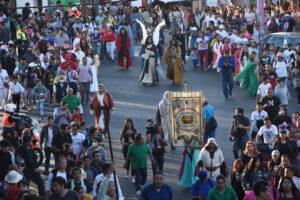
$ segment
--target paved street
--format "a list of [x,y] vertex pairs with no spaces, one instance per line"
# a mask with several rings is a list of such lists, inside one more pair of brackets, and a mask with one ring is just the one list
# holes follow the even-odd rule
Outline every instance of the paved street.
[[[134,186],[130,181],[124,178],[125,171],[123,168],[124,160],[121,151],[121,146],[119,143],[119,135],[125,119],[130,117],[133,121],[135,126],[141,133],[145,133],[146,120],[149,118],[155,119],[157,105],[165,91],[182,91],[184,85],[178,86],[173,86],[171,80],[161,80],[158,85],[151,87],[145,87],[138,83],[138,79],[141,69],[141,59],[137,57],[133,59],[133,65],[125,73],[115,62],[103,61],[98,71],[98,82],[104,84],[108,92],[111,93],[115,103],[115,111],[112,115],[111,120],[110,129],[112,137],[114,157],[116,165],[116,172],[120,179],[122,191],[127,199],[136,199]],[[217,73],[212,71],[200,71],[192,72],[191,62],[187,59],[186,70],[184,73],[184,79],[188,81],[188,84],[191,91],[203,91],[210,105],[215,106],[215,113],[218,123],[218,127],[216,133],[216,139],[222,150],[230,171],[233,163],[233,159],[231,142],[227,138],[231,119],[234,113],[234,108],[239,107],[244,108],[246,117],[250,117],[251,112],[255,110],[255,98],[248,96],[246,91],[241,89],[236,85],[233,91],[233,97],[227,100],[223,96],[221,86],[221,82]],[[179,169],[181,164],[183,148],[178,148],[173,152],[168,146],[165,158],[164,170],[166,183],[170,184],[175,194],[176,199],[182,200],[190,197],[188,190],[178,186],[178,179]],[[90,115],[88,111],[88,106],[84,104],[84,118],[88,125],[94,125],[94,116]],[[289,112],[297,110],[294,91],[290,88],[290,91],[293,97]],[[148,159],[148,179],[147,183],[151,182],[152,173],[150,159]],[[46,107],[46,114],[50,115],[54,108]],[[107,157],[110,158],[108,143],[104,146],[107,151]],[[30,115],[38,117],[37,111]],[[166,65],[162,64],[164,72],[166,70]],[[136,47],[136,53],[140,47]]]

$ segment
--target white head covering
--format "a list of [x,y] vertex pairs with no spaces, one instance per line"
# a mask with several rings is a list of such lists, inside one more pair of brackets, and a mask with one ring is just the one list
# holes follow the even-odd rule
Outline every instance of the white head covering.
[[205,144],[206,147],[211,143],[215,144],[217,146],[218,148],[218,146],[215,139],[213,138],[209,138],[206,145]]
[[162,99],[164,103],[164,104],[169,105],[170,104],[169,97],[169,93],[171,92],[167,91],[166,91],[163,96],[163,99]]

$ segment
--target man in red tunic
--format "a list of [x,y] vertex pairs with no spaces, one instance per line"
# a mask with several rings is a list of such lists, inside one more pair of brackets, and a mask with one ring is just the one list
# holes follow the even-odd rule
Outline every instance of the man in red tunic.
[[[90,105],[90,110],[91,114],[95,113],[95,126],[100,132],[105,134],[108,130],[108,128],[105,124],[109,125],[110,119],[110,111],[113,111],[114,109],[114,104],[111,96],[109,93],[105,92],[105,89],[103,84],[99,84],[98,89],[98,93],[95,94],[93,98],[92,102]],[[105,123],[104,112],[105,112],[107,123]]]
[[66,71],[67,67],[67,65],[71,65],[72,70],[77,70],[77,65],[71,60],[71,56],[70,54],[66,54],[65,57],[65,63],[64,61],[61,65],[61,69],[65,71]]

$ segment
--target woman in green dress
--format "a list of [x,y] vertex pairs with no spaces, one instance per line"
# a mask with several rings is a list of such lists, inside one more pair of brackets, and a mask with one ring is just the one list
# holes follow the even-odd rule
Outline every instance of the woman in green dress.
[[183,159],[179,175],[179,185],[185,187],[191,187],[193,183],[197,181],[199,177],[195,176],[194,175],[194,174],[198,159],[201,148],[201,146],[198,138],[193,138],[193,139],[190,144],[187,145],[183,153]]
[[256,73],[257,63],[255,60],[256,56],[256,52],[252,51],[250,54],[249,58],[245,67],[234,79],[235,81],[239,81],[241,83],[240,86],[241,88],[246,89],[248,90],[248,94],[250,94],[250,96],[255,96],[257,92],[258,84],[257,74]]

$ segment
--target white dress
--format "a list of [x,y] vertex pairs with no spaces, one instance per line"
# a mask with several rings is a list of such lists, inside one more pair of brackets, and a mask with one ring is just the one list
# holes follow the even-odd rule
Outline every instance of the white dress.
[[93,79],[93,81],[90,86],[90,92],[93,93],[98,91],[98,83],[97,76],[97,72],[94,65],[92,65],[91,68]]

